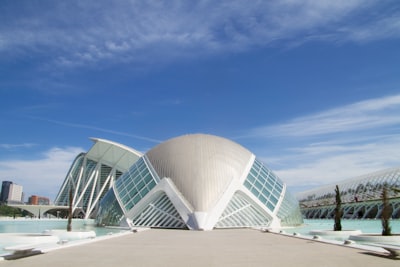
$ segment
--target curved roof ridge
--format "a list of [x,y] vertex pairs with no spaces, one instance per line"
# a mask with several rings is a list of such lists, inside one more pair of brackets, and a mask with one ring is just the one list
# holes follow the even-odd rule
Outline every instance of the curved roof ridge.
[[136,150],[131,147],[124,145],[123,144],[112,141],[105,139],[93,137],[88,138],[94,142],[94,143],[99,142],[108,143],[108,144],[116,146],[121,148],[125,150],[127,150],[140,157],[143,156],[143,153]]
[[105,139],[95,138],[89,138],[95,143],[87,153],[87,157],[88,157],[96,161],[101,161],[111,166],[115,166],[122,171],[128,170],[130,166],[140,158],[143,154],[134,149],[116,142],[110,141]]

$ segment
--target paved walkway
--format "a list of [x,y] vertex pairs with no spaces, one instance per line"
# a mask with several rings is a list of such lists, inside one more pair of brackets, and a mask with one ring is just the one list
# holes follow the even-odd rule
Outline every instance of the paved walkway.
[[316,266],[321,267],[344,267],[348,266],[357,267],[378,266],[382,267],[391,266],[400,266],[400,260],[391,259],[383,256],[378,253],[369,253],[357,249],[328,244],[270,233],[264,233],[259,231],[247,229],[238,229],[206,231],[163,230],[151,230],[140,232],[88,244],[51,251],[45,254],[14,260],[0,261],[0,267],[16,266],[21,267],[34,267],[51,266],[55,267],[72,266],[98,267],[107,266],[160,266],[164,267],[227,266],[249,266],[253,267],[260,266],[276,266],[283,267],[287,266],[306,267]]

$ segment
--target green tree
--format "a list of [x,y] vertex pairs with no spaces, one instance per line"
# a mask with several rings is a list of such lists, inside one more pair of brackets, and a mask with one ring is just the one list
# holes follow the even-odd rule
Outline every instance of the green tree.
[[22,213],[20,209],[12,207],[5,205],[0,205],[0,216],[13,217],[21,217],[22,215]]
[[340,231],[342,230],[341,221],[342,214],[341,201],[340,191],[338,185],[336,185],[335,192],[335,196],[336,204],[334,216],[335,223],[334,224],[334,231]]
[[390,236],[391,234],[390,220],[392,213],[392,208],[389,202],[387,190],[387,186],[385,185],[383,188],[382,195],[383,207],[381,221],[382,219],[382,226],[383,230],[382,231],[382,235],[386,236]]

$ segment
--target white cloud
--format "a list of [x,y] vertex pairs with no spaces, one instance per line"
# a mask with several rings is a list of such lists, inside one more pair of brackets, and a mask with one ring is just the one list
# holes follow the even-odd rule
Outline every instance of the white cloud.
[[[375,143],[353,144],[330,146],[316,146],[312,147],[308,146],[295,152],[291,155],[281,158],[275,158],[275,163],[284,161],[286,165],[282,168],[278,168],[276,172],[284,181],[293,186],[316,185],[320,185],[327,184],[361,175],[391,167],[400,166],[400,150],[398,145],[400,142],[400,135],[385,138]],[[264,160],[268,163],[268,158]]]
[[[110,5],[96,1],[92,2],[72,1],[65,3],[51,1],[35,8],[23,8],[16,6],[0,15],[4,15],[0,32],[0,51],[25,51],[29,53],[42,54],[50,53],[55,56],[58,63],[70,66],[95,63],[103,60],[144,62],[161,61],[171,57],[201,56],[217,52],[221,53],[249,49],[256,45],[267,45],[279,41],[300,43],[307,40],[326,39],[337,41],[371,41],[377,39],[399,37],[399,15],[397,10],[382,12],[391,9],[392,2],[349,0],[331,1],[327,0],[313,1],[309,0],[297,1],[290,0],[282,1],[254,1],[250,3],[244,0],[187,2],[178,0],[173,2],[145,1],[117,1]],[[361,19],[370,15],[374,15],[372,20]],[[377,8],[381,8],[379,12],[375,12]]]
[[4,180],[9,180],[23,186],[25,195],[25,202],[29,196],[34,194],[49,197],[53,201],[75,157],[84,150],[82,148],[74,147],[61,148],[56,147],[44,152],[40,159],[28,160],[21,160],[16,159],[10,160],[0,160],[0,177]]
[[297,118],[288,123],[257,128],[250,131],[251,138],[262,138],[267,144],[280,143],[279,153],[271,148],[257,148],[260,152],[258,156],[265,162],[290,186],[297,188],[303,188],[331,183],[387,168],[400,166],[400,115],[400,95],[396,95],[364,101],[303,117]]
[[313,136],[336,133],[357,131],[382,127],[396,126],[400,127],[400,95],[397,95],[364,101],[342,107],[303,117],[297,118],[287,123],[276,125],[261,127],[251,130],[249,134],[251,136],[265,137],[282,136],[291,136],[295,137],[306,136]]

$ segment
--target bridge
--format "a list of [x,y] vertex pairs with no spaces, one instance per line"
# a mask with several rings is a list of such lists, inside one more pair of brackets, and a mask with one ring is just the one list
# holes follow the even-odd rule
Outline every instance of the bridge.
[[68,211],[69,207],[69,206],[49,205],[38,205],[18,204],[7,204],[7,206],[15,208],[19,208],[19,209],[27,211],[37,218],[44,218],[46,213],[53,210],[58,214],[63,211],[64,211],[64,213]]

